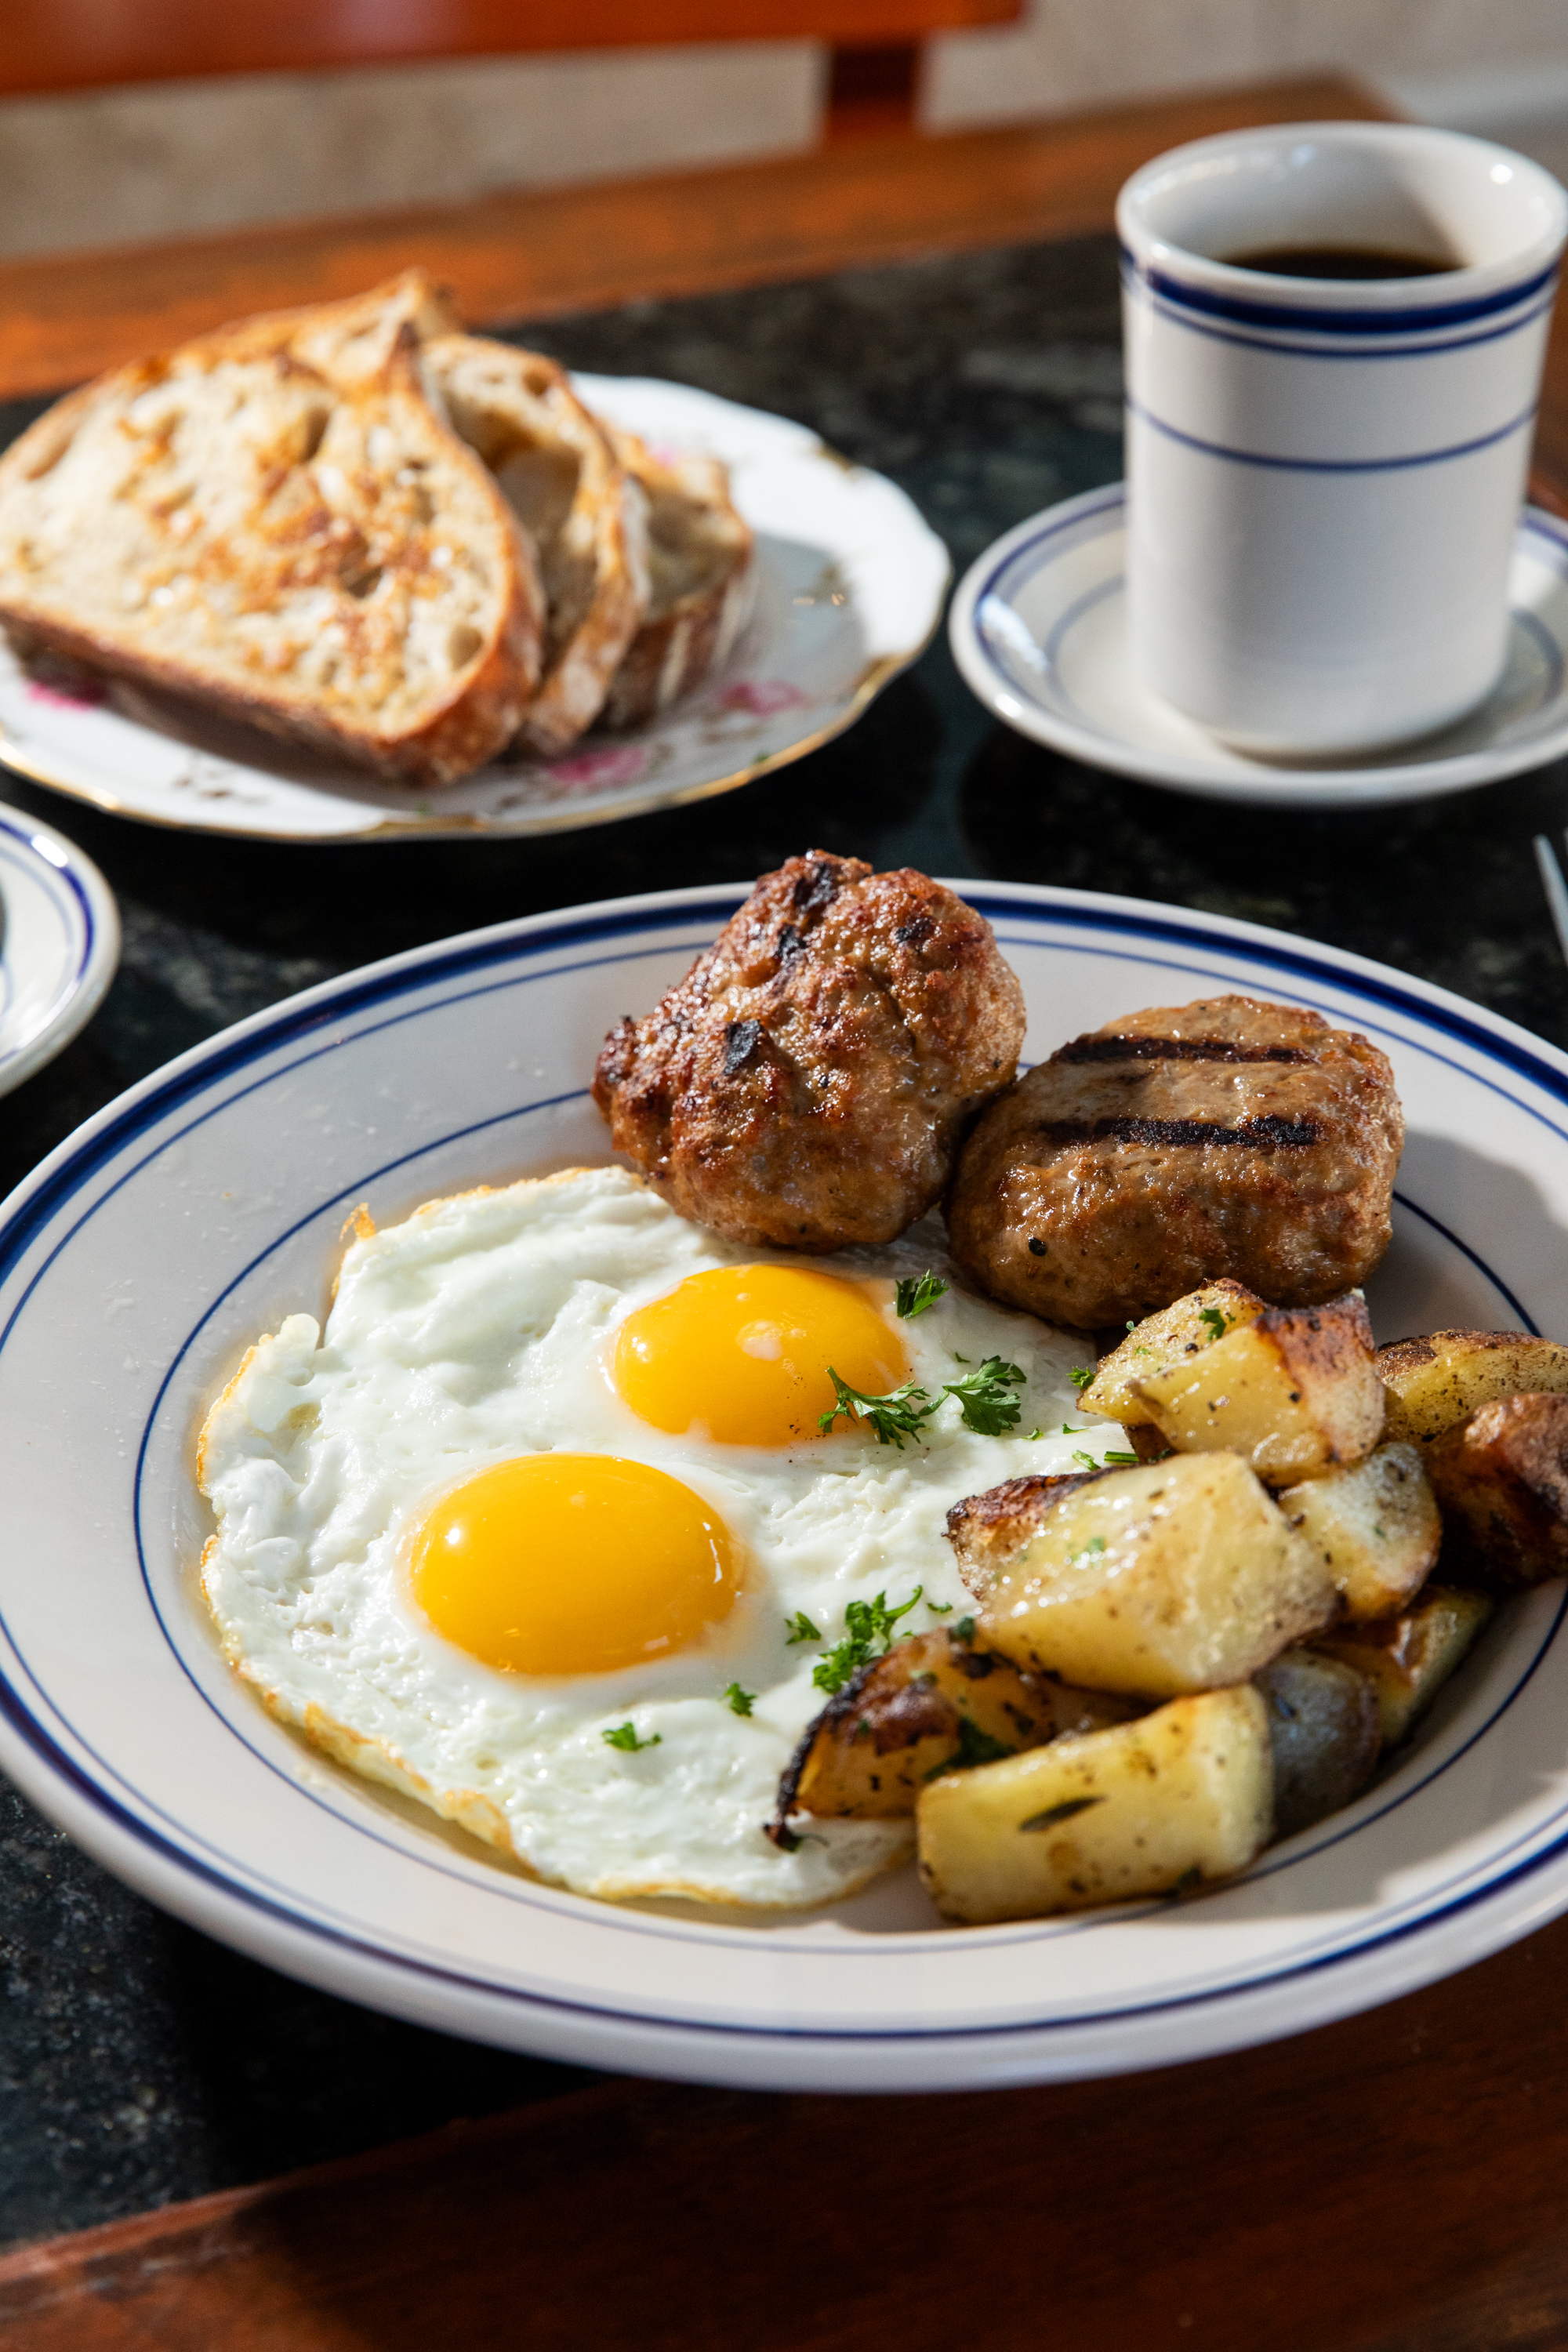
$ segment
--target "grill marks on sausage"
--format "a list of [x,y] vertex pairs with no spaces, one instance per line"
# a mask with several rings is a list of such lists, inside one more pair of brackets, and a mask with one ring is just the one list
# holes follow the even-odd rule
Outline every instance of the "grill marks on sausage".
[[1181,1038],[1089,1034],[1071,1042],[1049,1056],[1057,1064],[1087,1065],[1150,1060],[1260,1064],[1306,1064],[1314,1057],[1300,1048],[1283,1045],[1249,1044],[1220,1038]]
[[1089,1120],[1054,1120],[1039,1122],[1034,1131],[1044,1140],[1061,1145],[1111,1140],[1163,1148],[1222,1146],[1264,1150],[1311,1147],[1321,1140],[1324,1132],[1320,1121],[1262,1115],[1232,1125],[1201,1120],[1116,1116]]

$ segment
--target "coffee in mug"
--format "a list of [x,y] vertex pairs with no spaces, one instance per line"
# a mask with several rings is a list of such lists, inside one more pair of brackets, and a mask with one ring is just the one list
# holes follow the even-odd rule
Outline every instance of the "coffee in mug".
[[1558,262],[1568,233],[1568,195],[1540,166],[1486,142],[1411,124],[1291,125],[1225,135],[1173,151],[1135,173],[1119,198],[1126,329],[1129,643],[1142,686],[1229,742],[1263,755],[1332,758],[1413,739],[1458,719],[1491,691],[1506,658],[1506,580],[1525,480]]

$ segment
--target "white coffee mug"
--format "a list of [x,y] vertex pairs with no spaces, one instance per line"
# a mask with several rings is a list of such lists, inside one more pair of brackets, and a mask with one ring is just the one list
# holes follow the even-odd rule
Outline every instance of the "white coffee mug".
[[[1139,171],[1120,195],[1127,376],[1128,615],[1132,666],[1142,686],[1228,741],[1267,755],[1331,756],[1403,740],[1442,728],[1486,698],[1504,666],[1507,571],[1524,486],[1558,262],[1568,230],[1568,195],[1547,172],[1502,148],[1464,135],[1405,124],[1332,123],[1278,127],[1215,137],[1172,151]],[[1237,266],[1234,256],[1368,247],[1428,259],[1442,274],[1354,279]]]

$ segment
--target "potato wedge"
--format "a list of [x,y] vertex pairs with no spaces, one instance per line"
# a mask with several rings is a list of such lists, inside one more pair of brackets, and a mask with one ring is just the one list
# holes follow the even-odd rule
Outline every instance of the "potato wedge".
[[1388,1391],[1385,1436],[1426,1446],[1488,1402],[1513,1394],[1568,1391],[1568,1347],[1524,1333],[1458,1329],[1439,1331],[1394,1342],[1377,1350],[1373,1363]]
[[1376,1696],[1383,1744],[1389,1748],[1404,1738],[1467,1654],[1493,1611],[1493,1601],[1481,1592],[1447,1587],[1428,1587],[1413,1608],[1390,1619],[1354,1624],[1313,1641],[1313,1648],[1352,1667],[1369,1678]]
[[1068,1691],[1058,1682],[1026,1674],[994,1652],[980,1650],[943,1627],[896,1643],[888,1654],[866,1665],[810,1726],[781,1781],[776,1827],[796,1811],[833,1817],[888,1818],[912,1814],[920,1789],[946,1772],[1025,1750],[1068,1730],[1084,1730],[1127,1719],[1135,1703],[1100,1693]]
[[1222,1276],[1138,1321],[1117,1346],[1099,1361],[1092,1382],[1082,1391],[1079,1408],[1131,1427],[1152,1423],[1152,1412],[1133,1384],[1147,1375],[1174,1370],[1214,1343],[1237,1324],[1253,1320],[1264,1311],[1264,1301],[1242,1284]]
[[1268,1710],[1258,1690],[1249,1685],[1177,1699],[1132,1723],[1055,1742],[1017,1757],[938,1779],[922,1790],[916,1811],[921,1875],[943,1916],[971,1924],[1083,1909],[1231,1874],[1249,1864],[1268,1837],[1272,1816],[1272,1760]]
[[1447,1560],[1451,1571],[1479,1570],[1488,1577],[1514,1585],[1529,1585],[1568,1572],[1568,1395],[1544,1393],[1504,1397],[1482,1406],[1464,1422],[1436,1438],[1426,1452],[1426,1465],[1447,1529]]
[[1292,1483],[1363,1458],[1382,1435],[1385,1398],[1373,1362],[1370,1325],[1363,1298],[1353,1293],[1315,1309],[1267,1309],[1250,1323],[1239,1324],[1191,1361],[1138,1378],[1133,1385],[1158,1427],[1180,1454],[1226,1449],[1240,1454],[1260,1476],[1276,1483]]
[[1381,1444],[1362,1463],[1295,1485],[1278,1495],[1279,1507],[1288,1518],[1321,1553],[1352,1619],[1377,1619],[1399,1612],[1423,1583],[1436,1560],[1442,1530],[1438,1508],[1417,1447],[1402,1443]]
[[1254,1475],[1235,1454],[1181,1456],[1096,1477],[1048,1510],[1027,1545],[996,1570],[975,1616],[980,1645],[999,1650],[1026,1670],[1054,1673],[1071,1685],[1161,1698],[1245,1682],[1287,1646],[1337,1616],[1339,1597],[1322,1558],[1292,1529]]
[[1286,1838],[1346,1806],[1362,1790],[1372,1775],[1383,1746],[1377,1695],[1369,1677],[1335,1656],[1300,1647],[1286,1651],[1256,1678],[1268,1707],[1274,1770],[1275,1832]]

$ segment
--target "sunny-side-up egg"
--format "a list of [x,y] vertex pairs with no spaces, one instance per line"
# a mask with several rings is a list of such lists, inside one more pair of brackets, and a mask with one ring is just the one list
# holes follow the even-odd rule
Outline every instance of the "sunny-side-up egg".
[[[599,1167],[438,1201],[348,1247],[325,1331],[302,1313],[255,1346],[207,1419],[200,1473],[217,1520],[202,1578],[227,1655],[276,1713],[361,1771],[412,1792],[550,1881],[600,1897],[683,1895],[755,1906],[805,1906],[844,1895],[908,1848],[903,1823],[821,1822],[790,1852],[765,1836],[781,1770],[825,1698],[813,1670],[845,1633],[847,1602],[920,1599],[899,1631],[953,1622],[967,1605],[943,1527],[954,1501],[1026,1471],[1070,1468],[1073,1452],[1119,1441],[1114,1428],[1070,1434],[1083,1342],[952,1288],[916,1318],[899,1318],[895,1280],[942,1264],[927,1230],[887,1249],[810,1261],[751,1257],[681,1217],[626,1171]],[[910,1379],[933,1398],[994,1355],[1025,1373],[1016,1430],[978,1434],[949,1397],[898,1450],[860,1421],[817,1427],[836,1401],[829,1368],[856,1391],[880,1396]]]

